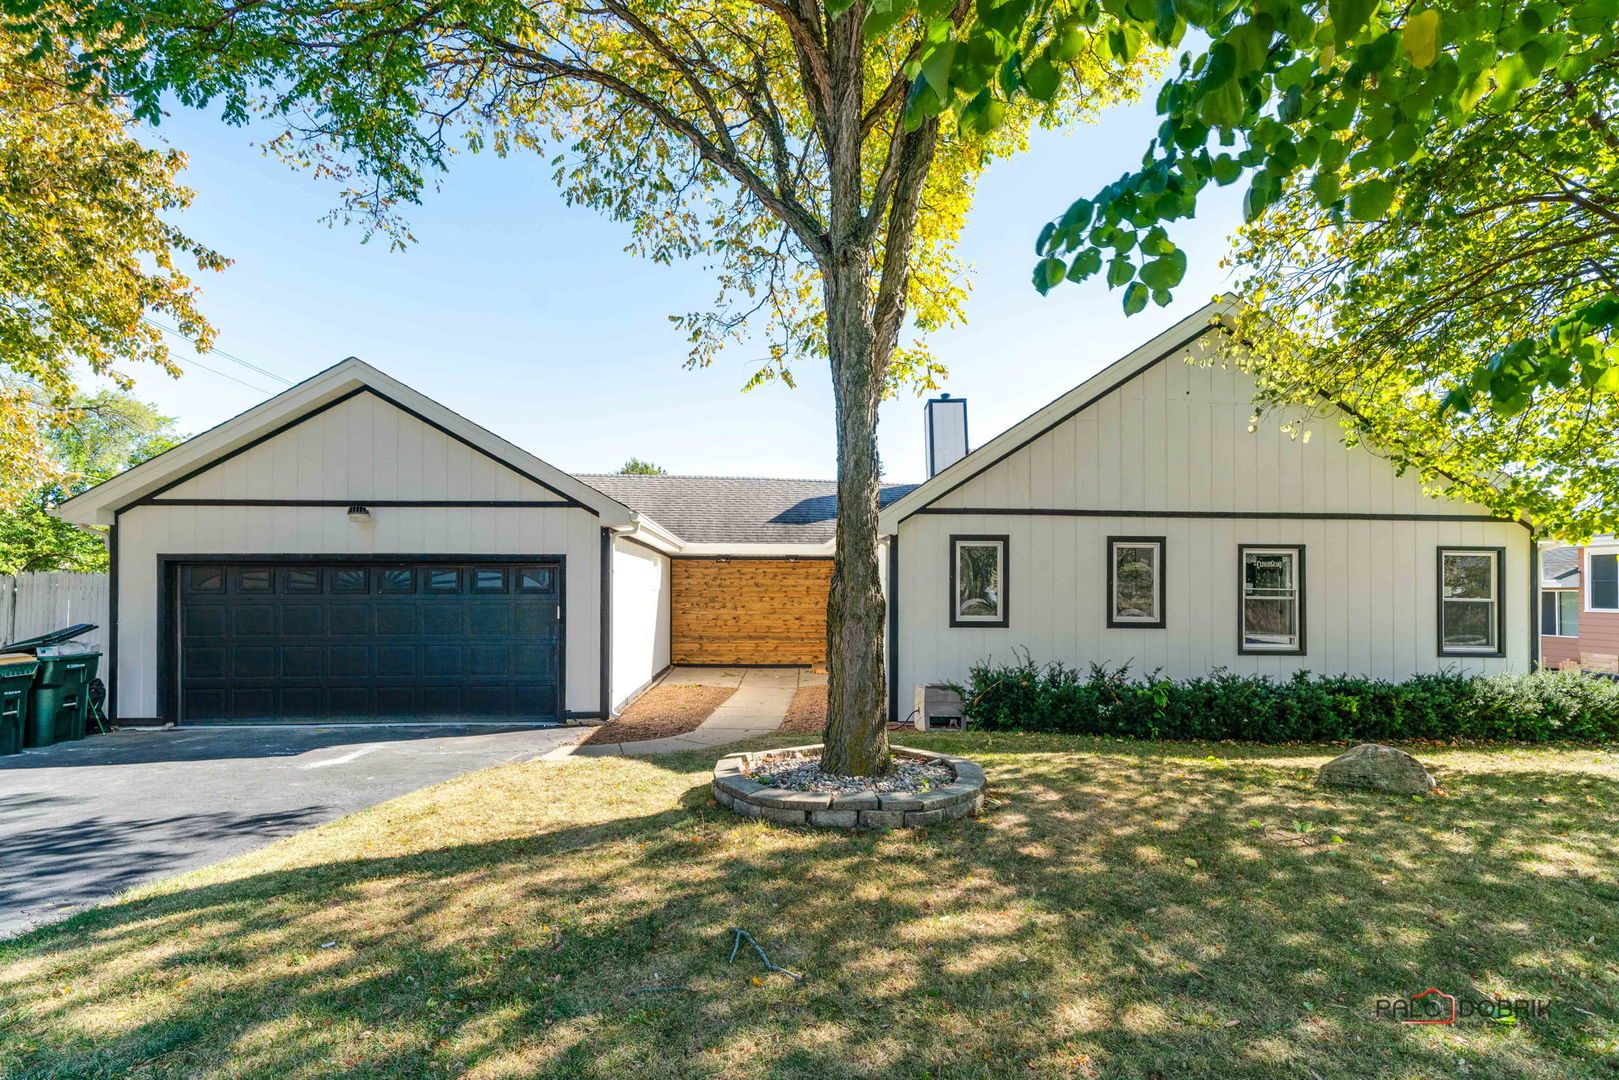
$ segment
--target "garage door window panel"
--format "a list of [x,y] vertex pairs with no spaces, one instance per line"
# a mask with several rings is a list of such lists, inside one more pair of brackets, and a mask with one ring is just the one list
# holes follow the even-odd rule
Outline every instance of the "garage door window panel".
[[560,719],[560,578],[555,565],[339,566],[300,563],[286,566],[183,565],[178,568],[180,649],[177,676],[181,720],[233,720],[351,718],[372,719],[491,718]]

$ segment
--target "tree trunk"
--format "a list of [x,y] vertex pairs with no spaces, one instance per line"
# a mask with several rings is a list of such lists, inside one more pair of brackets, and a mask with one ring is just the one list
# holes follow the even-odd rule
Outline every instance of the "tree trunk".
[[835,538],[836,558],[829,599],[827,627],[828,707],[822,764],[828,771],[844,775],[877,776],[891,771],[885,716],[883,633],[885,610],[877,548],[878,479],[877,412],[883,381],[870,314],[869,271],[864,253],[824,277],[828,338],[835,397],[838,457],[838,495]]

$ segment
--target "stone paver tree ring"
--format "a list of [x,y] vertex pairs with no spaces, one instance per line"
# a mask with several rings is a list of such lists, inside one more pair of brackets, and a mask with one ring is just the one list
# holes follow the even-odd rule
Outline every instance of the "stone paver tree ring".
[[922,827],[973,814],[982,809],[986,777],[982,767],[968,759],[935,752],[899,746],[891,748],[899,770],[895,777],[872,781],[860,778],[829,777],[819,772],[820,744],[728,755],[716,762],[711,787],[716,800],[739,815],[761,818],[783,824],[855,829]]

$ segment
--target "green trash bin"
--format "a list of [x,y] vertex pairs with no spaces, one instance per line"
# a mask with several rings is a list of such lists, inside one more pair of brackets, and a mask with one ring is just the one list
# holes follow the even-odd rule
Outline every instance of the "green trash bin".
[[31,684],[39,666],[34,656],[23,654],[0,655],[0,756],[20,753],[23,747],[29,705]]
[[98,652],[60,652],[57,647],[42,647],[35,652],[40,666],[33,683],[29,711],[33,718],[31,725],[41,736],[49,729],[53,743],[83,739],[88,725],[90,700],[89,685],[96,675],[100,656]]

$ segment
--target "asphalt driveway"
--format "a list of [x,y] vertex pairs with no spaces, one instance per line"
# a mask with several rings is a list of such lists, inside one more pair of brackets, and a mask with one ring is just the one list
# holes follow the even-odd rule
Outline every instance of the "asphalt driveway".
[[578,728],[430,727],[197,728],[166,731],[123,731],[0,758],[0,937],[10,936],[100,902],[146,881],[207,865],[266,845],[274,839],[467,772],[507,762],[533,759],[576,739]]

